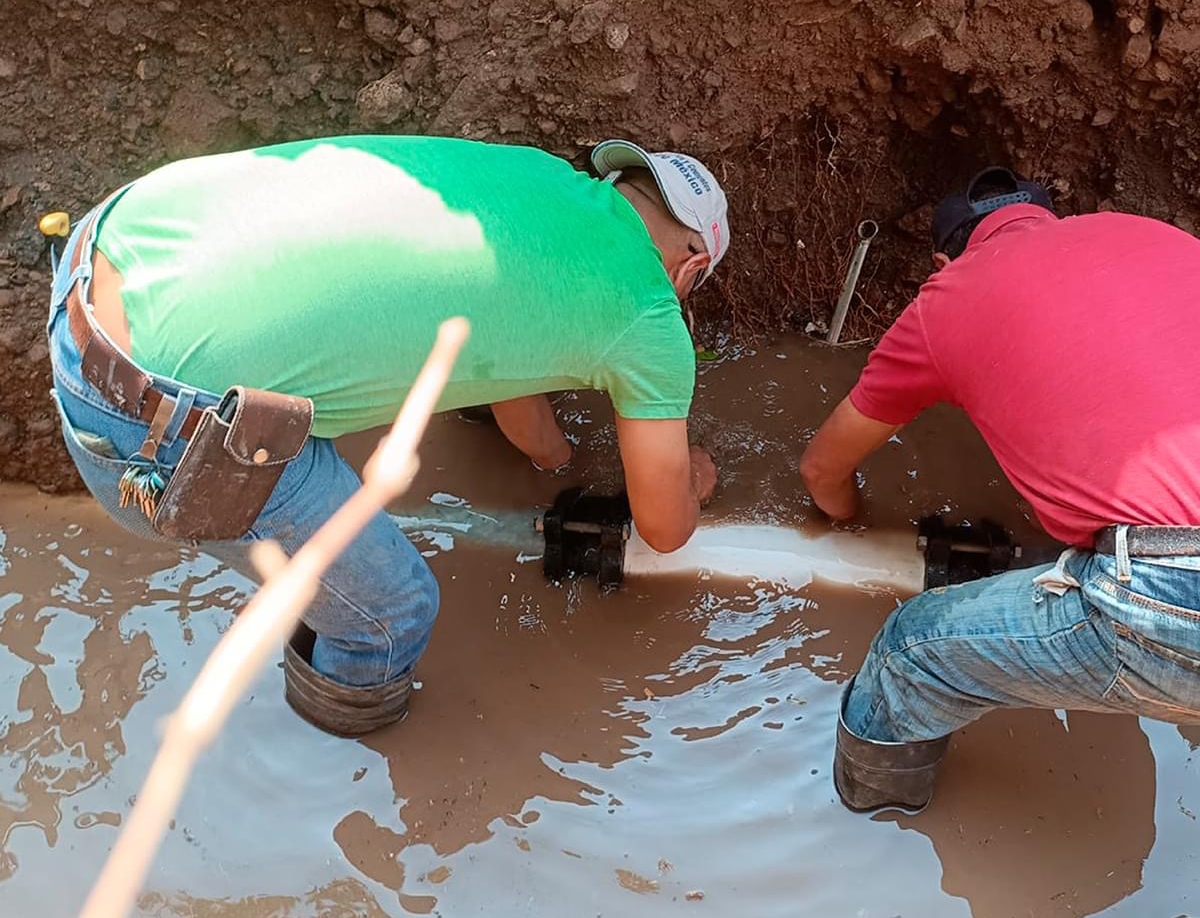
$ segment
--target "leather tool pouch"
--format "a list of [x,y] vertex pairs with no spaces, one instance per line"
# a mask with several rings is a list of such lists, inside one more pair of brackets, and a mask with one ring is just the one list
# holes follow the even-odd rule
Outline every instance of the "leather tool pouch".
[[233,540],[248,533],[274,489],[287,464],[299,455],[310,434],[313,418],[313,403],[309,399],[242,387],[229,388],[219,405],[205,410],[158,503],[151,524],[163,536],[190,541]]

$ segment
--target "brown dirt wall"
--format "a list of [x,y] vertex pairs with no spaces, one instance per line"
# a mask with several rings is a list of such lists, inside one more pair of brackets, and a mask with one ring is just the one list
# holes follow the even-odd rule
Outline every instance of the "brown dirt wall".
[[1111,207],[1149,214],[1194,230],[1200,211],[1196,102],[1200,76],[1200,4],[1183,0],[709,0],[591,0],[304,0],[294,3],[163,0],[5,0],[0,10],[0,250],[0,477],[61,491],[77,484],[58,442],[43,333],[49,267],[35,219],[53,208],[80,215],[106,191],[171,158],[305,136],[349,131],[424,132],[541,146],[583,164],[588,146],[613,134],[698,154],[712,165],[729,190],[734,248],[699,305],[711,328],[746,335],[822,329],[850,254],[854,225],[867,215],[882,223],[845,338],[875,339],[925,278],[928,203],[988,160],[1003,160],[1051,184],[1064,213]]

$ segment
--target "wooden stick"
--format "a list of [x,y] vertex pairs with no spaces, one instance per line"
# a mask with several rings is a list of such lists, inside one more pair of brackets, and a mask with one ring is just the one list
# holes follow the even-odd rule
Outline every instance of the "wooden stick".
[[128,915],[198,757],[222,727],[228,715],[267,660],[289,637],[318,589],[321,575],[374,515],[409,486],[417,468],[416,448],[469,332],[469,323],[459,316],[441,324],[431,352],[394,423],[368,462],[363,484],[287,563],[277,545],[256,550],[255,563],[267,580],[214,649],[177,710],[167,721],[164,739],[127,822],[83,908],[79,918],[121,918]]

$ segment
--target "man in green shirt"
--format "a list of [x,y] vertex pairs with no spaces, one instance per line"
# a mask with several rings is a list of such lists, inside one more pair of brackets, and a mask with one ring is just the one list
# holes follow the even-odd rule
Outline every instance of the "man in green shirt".
[[[119,522],[144,535],[182,537],[232,561],[255,539],[274,538],[292,552],[349,496],[359,480],[333,448],[332,437],[390,422],[407,394],[442,319],[464,314],[473,330],[439,405],[442,410],[489,403],[502,433],[541,469],[558,469],[572,456],[545,393],[563,389],[600,389],[611,396],[635,526],[653,548],[670,552],[687,542],[716,479],[709,455],[688,445],[686,422],[694,385],[695,357],[680,303],[710,275],[729,245],[725,196],[709,170],[681,153],[650,154],[625,141],[607,141],[592,152],[598,180],[539,150],[430,137],[352,136],[305,141],[172,163],[130,184],[80,222],[56,273],[50,328],[56,393],[67,445],[89,488]],[[302,715],[329,732],[355,735],[404,717],[414,663],[426,647],[437,608],[437,586],[423,559],[382,513],[335,565],[285,656],[288,699]],[[286,410],[262,410],[246,394],[221,402],[231,386],[290,396]],[[198,459],[216,425],[202,426],[205,408],[220,411],[226,456]],[[243,514],[252,503],[246,522],[214,541],[222,520],[188,531],[187,520]],[[163,522],[167,503],[178,518]]]

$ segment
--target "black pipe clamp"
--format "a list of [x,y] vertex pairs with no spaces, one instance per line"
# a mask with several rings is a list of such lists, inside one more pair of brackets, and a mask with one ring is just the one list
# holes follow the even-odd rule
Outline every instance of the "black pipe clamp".
[[628,498],[625,492],[613,496],[585,495],[582,488],[574,487],[561,492],[536,525],[544,536],[543,570],[547,578],[558,582],[570,576],[595,574],[601,587],[619,586],[623,578],[625,547],[631,531],[631,513]]

